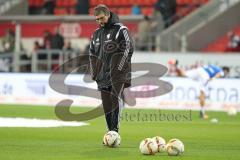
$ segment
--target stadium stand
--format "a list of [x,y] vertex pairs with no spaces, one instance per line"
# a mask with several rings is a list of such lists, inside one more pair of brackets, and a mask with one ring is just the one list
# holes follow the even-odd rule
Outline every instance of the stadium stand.
[[56,6],[54,10],[54,14],[57,15],[61,15],[72,14],[76,14],[75,6],[77,5],[77,0],[65,1],[67,0],[57,0],[56,2]]
[[206,48],[203,49],[204,52],[220,52],[224,53],[225,52],[229,52],[240,51],[240,44],[239,42],[235,45],[239,45],[232,48],[230,47],[232,46],[229,46],[231,42],[231,38],[229,34],[233,34],[238,36],[239,38],[240,36],[240,26],[235,27],[233,30],[232,30],[224,34],[224,36],[220,37],[213,42],[209,44]]
[[0,0],[0,15],[4,14],[5,13],[9,10],[16,5],[20,3],[22,3],[22,1],[18,0]]
[[160,46],[160,50],[165,51],[183,51],[181,52],[190,51],[202,51],[203,48],[207,47],[207,45],[214,41],[224,33],[232,29],[234,26],[239,25],[239,11],[240,1],[238,0],[227,1],[211,0],[205,5],[193,12],[162,32],[160,33],[159,37],[159,42],[157,46]]
[[32,7],[42,7],[44,3],[44,0],[29,0],[29,6]]
[[[19,38],[19,42],[21,42],[22,49],[21,50],[22,54],[27,54],[27,58],[20,55],[20,59],[22,56],[24,61],[23,65],[27,62],[29,69],[22,69],[25,71],[40,72],[45,71],[49,72],[56,66],[55,61],[58,64],[68,58],[64,50],[54,51],[50,48],[45,51],[40,47],[43,43],[43,34],[45,30],[49,30],[52,34],[55,28],[59,27],[64,38],[65,38],[65,42],[69,42],[74,51],[71,55],[83,54],[89,43],[89,39],[92,32],[97,26],[92,16],[85,15],[83,16],[66,16],[77,14],[75,8],[79,1],[77,0],[70,1],[64,0],[56,0],[55,6],[53,14],[60,16],[36,16],[32,16],[20,17],[16,16],[15,18],[6,20],[1,19],[0,41],[3,41],[3,37],[7,29],[12,29]],[[92,10],[94,6],[100,3],[104,3],[110,6],[111,10],[119,14],[125,25],[127,25],[133,36],[138,35],[138,25],[142,18],[142,16],[122,16],[123,15],[127,15],[131,14],[131,6],[136,3],[142,8],[142,12],[151,15],[153,11],[154,5],[158,0],[121,0],[117,1],[113,0],[90,0],[90,14],[92,14]],[[201,6],[207,3],[206,7],[210,4],[210,0],[176,0],[177,4],[177,14],[192,18],[195,22],[199,22],[193,27],[198,27],[203,20],[203,15],[210,15],[209,12],[204,12],[204,8],[208,11],[214,9],[202,7]],[[141,50],[136,47],[138,47],[135,42],[135,50],[138,51],[171,51],[171,49],[160,48],[160,50],[155,49],[159,46],[155,40],[158,37],[155,31],[153,35],[147,33],[148,39],[153,38],[147,42],[146,50]],[[215,51],[225,51],[228,42],[227,31],[223,31],[222,33],[226,33],[224,37],[218,36],[216,44]],[[45,3],[45,0],[29,0],[29,6],[32,7],[38,8],[41,14],[41,10]],[[187,31],[189,31],[193,28],[190,24],[195,24],[191,21],[181,26]],[[46,60],[37,59],[39,58],[35,55],[42,55],[50,55],[47,59],[48,64],[41,63]],[[202,48],[196,51],[207,51],[209,52],[212,45],[211,41],[208,47]],[[164,38],[166,45],[174,49],[174,44]],[[60,54],[59,59],[51,59],[57,51]],[[20,34],[16,31],[17,25],[16,20],[18,21],[18,25],[21,26]],[[40,46],[39,50],[36,51],[34,45],[36,41]],[[174,35],[174,40],[178,38],[181,40],[176,33],[170,29]],[[177,23],[175,24],[169,28],[182,27]],[[212,15],[216,15],[216,12],[219,12],[218,7],[214,6],[216,10]],[[230,15],[221,12],[220,15],[225,15],[224,18]],[[0,51],[4,51],[2,43],[0,45]],[[196,11],[189,15],[189,13],[197,9],[200,8]],[[10,70],[14,70],[14,66],[11,66]],[[33,63],[32,64],[31,60],[38,61]],[[193,50],[188,49],[185,51],[195,51]],[[176,45],[182,44],[178,41]],[[235,33],[239,33],[238,28]],[[219,41],[219,37],[224,40]],[[181,16],[178,20],[181,22]],[[187,41],[187,44],[193,43]],[[191,47],[194,45],[189,45],[187,46]],[[4,57],[3,52],[1,57]],[[187,25],[190,29],[186,28]],[[206,17],[207,20],[210,17]],[[216,28],[214,25],[212,28]],[[164,32],[169,29],[165,29]],[[207,33],[213,33],[212,31]],[[160,43],[164,44],[163,41]],[[197,12],[201,10],[203,11]]]
[[[133,4],[138,4],[142,10],[142,14],[147,15],[152,15],[152,14],[154,10],[154,4],[158,1],[156,0],[90,0],[90,6],[89,11],[90,15],[92,15],[94,6],[101,3],[108,5],[112,10],[118,14],[123,15],[130,15],[131,13],[131,8]],[[185,16],[200,6],[201,6],[209,1],[207,0],[177,0],[177,14],[183,16]],[[76,6],[78,2],[77,0],[56,0],[56,6],[55,4],[54,14],[57,15],[61,15],[76,14]],[[44,1],[45,0],[29,0],[29,7],[32,8],[40,9],[43,7]]]

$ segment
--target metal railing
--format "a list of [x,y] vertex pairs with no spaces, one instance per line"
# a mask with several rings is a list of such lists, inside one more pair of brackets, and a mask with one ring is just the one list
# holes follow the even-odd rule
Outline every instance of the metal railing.
[[[156,33],[154,32],[148,32],[143,35],[145,37],[140,37],[140,35],[139,34],[135,34],[133,37],[134,41],[134,45],[135,51],[155,51],[156,47]],[[142,34],[141,32],[140,34]]]
[[[20,52],[17,57],[13,55],[17,53],[0,53],[0,72],[22,72],[41,73],[49,73],[53,71],[55,69],[60,66],[65,62],[69,60],[82,54],[82,53],[77,50],[71,50],[73,51],[65,50],[37,50],[30,55],[32,56],[28,56],[25,52]],[[67,72],[74,69],[78,67],[80,62],[78,63],[77,61],[73,61],[73,63],[69,63],[63,67],[60,68],[59,72],[62,73]],[[19,59],[16,61],[15,57]]]
[[13,54],[11,53],[0,53],[0,72],[9,72],[13,70]]

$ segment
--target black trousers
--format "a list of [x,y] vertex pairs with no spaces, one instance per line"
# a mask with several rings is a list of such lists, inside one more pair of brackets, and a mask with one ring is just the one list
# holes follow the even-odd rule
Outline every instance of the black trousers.
[[124,103],[122,99],[123,95],[124,87],[124,83],[117,83],[115,84],[101,89],[101,95],[104,112],[107,125],[109,131],[114,131],[118,132],[119,128],[120,118],[121,108],[123,107],[123,103]]

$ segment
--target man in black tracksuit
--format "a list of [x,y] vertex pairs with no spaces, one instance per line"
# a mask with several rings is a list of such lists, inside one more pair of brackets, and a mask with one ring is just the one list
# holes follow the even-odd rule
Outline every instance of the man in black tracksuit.
[[133,48],[132,39],[129,34],[128,28],[119,22],[118,16],[110,11],[105,5],[99,5],[94,8],[94,15],[97,22],[100,26],[93,34],[91,39],[89,52],[90,56],[90,68],[92,79],[96,81],[98,85],[98,88],[101,92],[101,97],[107,125],[109,131],[118,131],[119,127],[120,113],[121,106],[123,105],[123,101],[121,97],[123,96],[123,90],[131,85],[131,57],[133,52]]

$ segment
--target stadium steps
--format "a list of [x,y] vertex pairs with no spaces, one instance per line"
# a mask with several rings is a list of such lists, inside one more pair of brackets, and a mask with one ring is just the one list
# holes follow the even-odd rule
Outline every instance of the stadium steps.
[[[228,32],[224,32],[226,33],[222,36],[217,38],[214,42],[210,43],[207,47],[202,50],[205,52],[219,52],[217,53],[221,52],[221,53],[229,51],[228,50],[227,45],[229,41]],[[240,35],[240,26],[235,27],[233,30],[230,31],[233,31],[235,34]]]
[[[190,31],[186,39],[187,39],[187,43],[189,44],[188,49],[188,50],[193,51],[202,51],[203,48],[205,48],[211,43],[215,41],[220,37],[224,37],[224,34],[227,32],[240,24],[240,18],[239,20],[240,14],[239,10],[240,6],[240,1],[238,0],[238,2],[237,2],[228,8],[221,6],[220,7],[221,12],[215,16],[211,19],[208,20],[207,23],[203,23]],[[226,40],[222,39],[221,44],[224,44]],[[224,46],[220,46],[219,50]]]
[[[239,0],[234,1],[227,7],[224,6],[226,2],[221,1],[217,0],[212,0],[207,3],[187,16],[180,20],[176,23],[167,29],[163,31],[160,35],[160,40],[159,44],[160,50],[165,51],[201,51],[206,45],[214,40],[220,33],[224,33],[232,27],[235,26],[234,21],[238,22],[240,20],[236,20],[240,15],[232,15],[235,13],[229,13],[239,3]],[[220,18],[218,17],[222,17],[226,18],[225,21],[221,18],[221,24],[219,21],[218,25],[213,25],[215,24],[211,23]],[[230,14],[234,17],[227,18],[228,14]],[[228,25],[226,28],[226,24]]]
[[0,15],[26,15],[28,12],[28,4],[26,0],[1,0],[0,3]]

